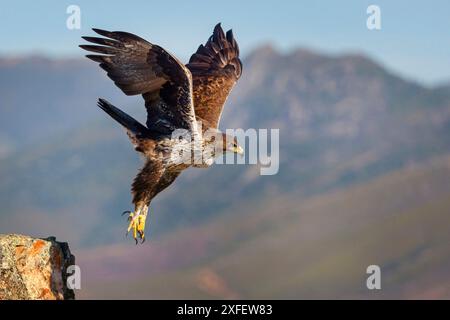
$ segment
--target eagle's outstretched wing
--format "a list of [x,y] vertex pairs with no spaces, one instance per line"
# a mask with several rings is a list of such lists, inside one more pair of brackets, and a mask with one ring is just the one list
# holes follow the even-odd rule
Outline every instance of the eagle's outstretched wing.
[[225,34],[219,23],[215,27],[212,35],[208,40],[205,45],[200,45],[196,52],[191,57],[187,66],[192,73],[193,81],[193,92],[195,115],[203,121],[203,128],[204,130],[210,127],[217,128],[219,123],[224,103],[234,85],[241,75],[242,71],[242,64],[239,58],[239,48],[231,29]]
[[178,128],[192,130],[195,119],[192,98],[192,77],[189,70],[177,59],[162,48],[147,41],[131,33],[116,31],[112,32],[98,29],[92,29],[106,38],[92,37],[84,37],[82,38],[96,45],[79,45],[83,49],[100,54],[90,54],[86,56],[90,59],[99,63],[101,68],[105,70],[107,74],[124,93],[128,95],[143,94],[147,111],[147,128],[167,134]]

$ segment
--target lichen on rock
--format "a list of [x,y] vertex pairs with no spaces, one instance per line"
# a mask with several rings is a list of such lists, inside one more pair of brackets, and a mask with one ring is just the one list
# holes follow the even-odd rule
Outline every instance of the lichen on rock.
[[57,242],[54,237],[43,239],[34,238],[21,235],[12,234],[8,235],[0,235],[0,300],[13,299],[33,299],[52,300],[73,299],[75,298],[73,290],[67,288],[67,267],[75,263],[75,257],[71,254],[67,243]]

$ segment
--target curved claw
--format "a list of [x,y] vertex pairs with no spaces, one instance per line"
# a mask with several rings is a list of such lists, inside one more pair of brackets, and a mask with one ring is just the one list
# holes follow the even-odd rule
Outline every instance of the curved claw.
[[133,238],[136,242],[137,245],[139,237],[141,240],[141,245],[145,240],[145,236],[144,231],[145,227],[146,215],[138,214],[135,213],[130,211],[125,211],[125,213],[130,213],[128,219],[129,223],[126,234],[126,237],[131,230],[132,230],[133,234]]
[[143,231],[138,231],[139,236],[141,240],[141,244],[143,244],[145,241],[145,235]]

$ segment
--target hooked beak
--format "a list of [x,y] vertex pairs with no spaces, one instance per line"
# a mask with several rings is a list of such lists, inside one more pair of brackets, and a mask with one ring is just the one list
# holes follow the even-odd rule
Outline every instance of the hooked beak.
[[244,149],[240,146],[236,146],[238,147],[235,147],[233,151],[238,154],[241,155],[245,154],[244,153]]

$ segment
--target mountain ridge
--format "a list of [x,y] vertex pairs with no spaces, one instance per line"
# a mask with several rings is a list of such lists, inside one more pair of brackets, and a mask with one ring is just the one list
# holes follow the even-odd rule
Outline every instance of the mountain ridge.
[[[393,75],[371,59],[359,56],[332,57],[301,49],[291,54],[278,54],[273,47],[254,52],[244,59],[244,73],[225,106],[221,128],[280,128],[280,172],[275,176],[259,176],[257,166],[215,166],[207,170],[189,170],[181,175],[177,183],[154,200],[150,232],[160,233],[187,225],[193,225],[237,209],[231,203],[258,203],[260,198],[279,197],[294,191],[300,199],[370,180],[378,176],[447,152],[450,145],[450,98],[439,89],[428,89]],[[0,163],[0,201],[5,209],[18,215],[11,217],[0,211],[0,229],[8,225],[25,234],[33,234],[34,229],[51,228],[44,234],[54,234],[60,238],[57,226],[62,223],[75,223],[80,230],[70,233],[70,242],[81,246],[122,240],[117,237],[125,222],[116,214],[130,208],[129,184],[141,165],[122,129],[94,106],[98,97],[104,97],[128,112],[140,113],[142,120],[145,111],[140,97],[131,98],[123,95],[95,64],[81,61],[82,67],[57,62],[58,68],[46,68],[52,61],[36,59],[43,65],[19,63],[19,70],[8,66],[9,73],[0,72],[0,97],[7,91],[10,98],[0,109],[0,142],[11,140],[12,151],[6,151]],[[36,227],[33,216],[22,216],[31,207],[38,218],[49,223]],[[103,220],[105,228],[99,232],[95,226]],[[76,219],[82,210],[86,219]],[[24,219],[31,222],[21,224]]]

